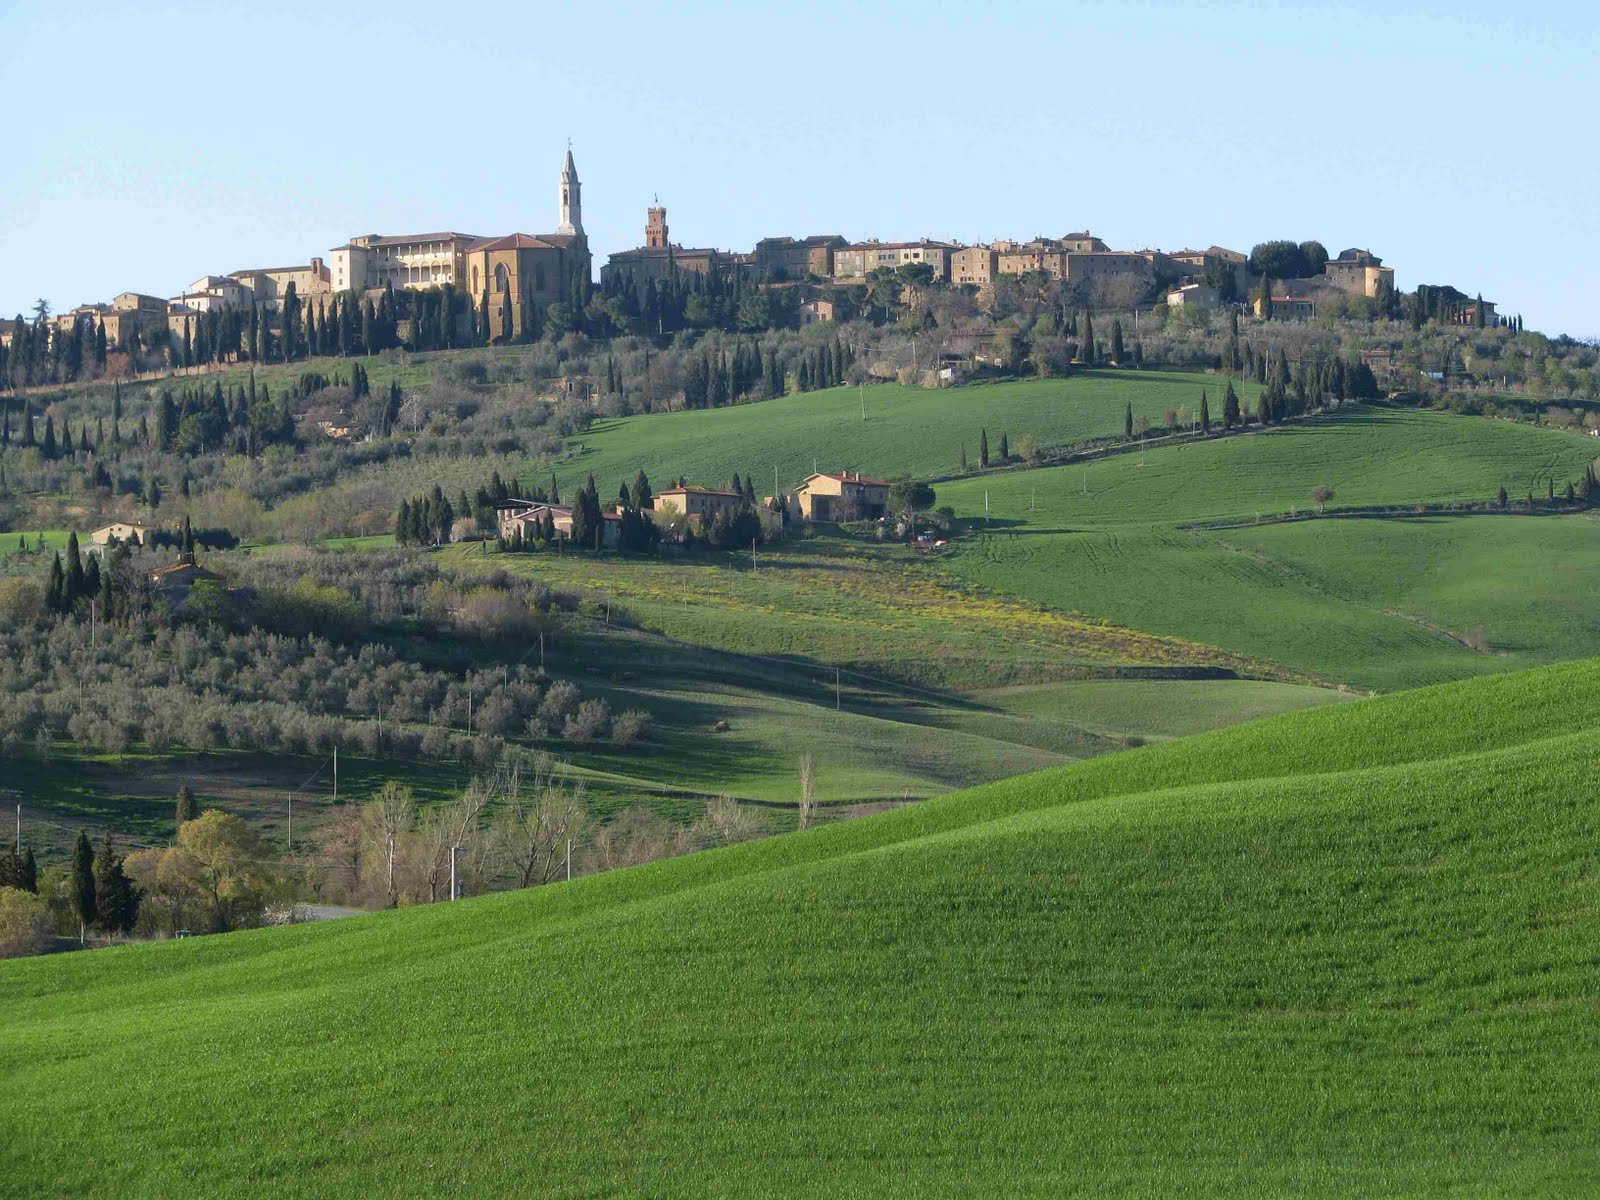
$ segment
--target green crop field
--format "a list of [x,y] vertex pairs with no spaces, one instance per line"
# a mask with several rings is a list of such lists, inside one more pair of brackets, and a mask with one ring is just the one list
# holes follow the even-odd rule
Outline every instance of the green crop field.
[[[1217,530],[1184,529],[1185,522],[1312,510],[1314,487],[1332,486],[1334,506],[1489,500],[1502,484],[1519,497],[1580,476],[1594,449],[1582,438],[1509,423],[1427,412],[1361,409],[1255,434],[1118,456],[1085,465],[1006,474],[940,486],[939,495],[966,516],[982,516],[986,500],[993,525],[969,538],[943,565],[962,577],[1068,611],[1264,658],[1368,688],[1404,687],[1599,652],[1587,567],[1594,545],[1594,526],[1584,517],[1488,515],[1386,524],[1375,521],[1328,521]],[[1464,644],[1469,631],[1482,625],[1508,654],[1484,654]],[[1422,573],[1459,581],[1454,591],[1422,581]],[[1514,569],[1488,572],[1485,564],[1504,561]]]
[[1065,378],[990,383],[934,391],[885,383],[865,388],[836,388],[734,407],[603,420],[569,446],[572,456],[556,472],[564,489],[575,487],[592,471],[603,496],[613,496],[619,481],[643,469],[656,486],[679,476],[712,485],[725,484],[734,472],[753,474],[759,493],[770,494],[775,469],[780,487],[790,489],[814,470],[850,469],[885,478],[955,475],[963,446],[972,469],[978,469],[980,431],[987,429],[992,454],[998,454],[1001,432],[1008,434],[1013,453],[1026,434],[1041,448],[1121,435],[1127,407],[1159,426],[1168,410],[1197,414],[1203,388],[1218,405],[1218,380],[1210,376],[1154,372],[1088,371]]
[[877,817],[539,889],[340,922],[0,964],[8,1189],[20,1195],[646,1194],[655,1196],[1058,1195],[1592,1195],[1600,1183],[1596,937],[1593,770],[1600,740],[1600,662],[1582,662],[1297,713],[957,793]]

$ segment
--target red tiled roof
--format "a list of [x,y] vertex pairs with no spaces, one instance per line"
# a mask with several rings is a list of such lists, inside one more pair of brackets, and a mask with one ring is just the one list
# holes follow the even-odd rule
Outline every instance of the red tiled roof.
[[820,473],[810,478],[827,478],[843,483],[850,483],[871,486],[877,486],[886,487],[890,486],[888,481],[846,473]]
[[538,237],[521,233],[514,233],[500,237],[481,239],[468,247],[469,252],[506,250],[527,248],[532,249],[558,249],[555,244]]
[[659,490],[656,495],[693,493],[693,494],[722,496],[727,497],[742,498],[740,493],[727,490],[713,489],[697,485],[688,485],[681,487],[671,487]]

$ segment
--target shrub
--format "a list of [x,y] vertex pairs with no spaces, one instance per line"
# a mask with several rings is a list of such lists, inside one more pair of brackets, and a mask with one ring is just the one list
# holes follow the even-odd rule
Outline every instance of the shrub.
[[648,737],[652,726],[651,717],[647,712],[637,709],[630,709],[618,715],[612,723],[612,739],[619,745],[634,745]]
[[0,958],[11,958],[37,954],[43,950],[49,930],[45,904],[39,897],[16,888],[0,887]]
[[589,700],[580,704],[575,713],[564,723],[563,736],[570,740],[588,742],[602,740],[612,732],[612,718],[609,706],[604,700]]

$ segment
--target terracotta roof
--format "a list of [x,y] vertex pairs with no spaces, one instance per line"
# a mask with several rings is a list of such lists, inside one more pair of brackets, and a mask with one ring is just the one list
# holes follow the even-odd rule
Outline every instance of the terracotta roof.
[[150,574],[153,581],[162,582],[171,579],[183,578],[185,573],[192,573],[193,579],[220,579],[217,575],[193,563],[185,562],[175,564],[153,569]]
[[707,488],[699,485],[689,485],[681,487],[669,487],[656,492],[657,496],[669,494],[688,494],[713,495],[740,498],[741,494],[733,491]]
[[555,244],[538,237],[521,233],[515,233],[495,238],[485,238],[475,242],[467,248],[469,252],[530,248],[535,249],[558,249]]
[[483,240],[482,236],[450,231],[376,237],[368,244],[372,246],[388,246],[451,240],[479,241]]
[[242,276],[281,274],[289,273],[312,272],[312,267],[310,263],[294,266],[284,266],[265,268],[255,268],[232,272],[231,277],[235,280]]
[[[613,253],[609,257],[611,262],[619,260],[655,258],[665,258],[668,254],[668,249],[660,247],[640,247]],[[673,257],[709,255],[719,255],[728,256],[726,252],[710,248],[685,248],[674,244],[670,249]]]
[[819,473],[808,477],[807,481],[819,478],[826,478],[843,483],[850,483],[862,485],[887,487],[891,485],[886,481],[849,473]]

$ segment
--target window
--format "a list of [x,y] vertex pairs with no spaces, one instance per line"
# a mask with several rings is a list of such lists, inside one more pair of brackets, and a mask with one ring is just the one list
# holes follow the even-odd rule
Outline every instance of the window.
[[505,293],[509,291],[509,273],[504,263],[496,264],[495,273],[495,292],[500,293]]

